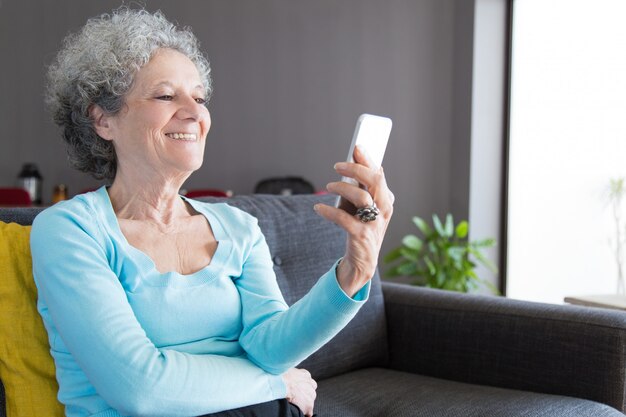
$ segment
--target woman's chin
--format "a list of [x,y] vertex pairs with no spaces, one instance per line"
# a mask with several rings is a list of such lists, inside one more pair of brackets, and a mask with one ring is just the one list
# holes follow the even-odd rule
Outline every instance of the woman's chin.
[[198,160],[200,161],[195,161],[187,163],[183,168],[183,171],[188,172],[191,174],[201,168],[203,160]]
[[195,159],[196,160],[175,161],[172,163],[167,164],[163,164],[161,170],[165,177],[173,177],[188,176],[202,167],[202,159],[199,160]]
[[197,152],[197,150],[193,152],[178,154],[174,153],[170,156],[168,165],[172,166],[181,171],[186,172],[192,172],[198,170],[202,166],[203,162],[203,153]]

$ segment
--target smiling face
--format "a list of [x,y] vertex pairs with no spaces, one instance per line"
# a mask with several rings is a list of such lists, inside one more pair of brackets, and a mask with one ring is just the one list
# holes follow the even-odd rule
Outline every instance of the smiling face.
[[191,60],[181,53],[170,49],[161,49],[156,52],[149,62],[136,73],[132,87],[124,98],[124,105],[119,113],[96,121],[96,128],[100,136],[113,142],[117,156],[118,168],[117,175],[140,177],[135,179],[157,178],[186,177],[201,166],[206,139],[211,123],[210,115],[204,104],[206,100],[204,87],[197,69]]

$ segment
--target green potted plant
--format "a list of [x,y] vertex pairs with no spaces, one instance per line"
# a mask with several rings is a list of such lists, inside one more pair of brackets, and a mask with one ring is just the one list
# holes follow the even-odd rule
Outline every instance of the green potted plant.
[[492,271],[497,272],[495,265],[486,258],[482,251],[486,248],[493,247],[497,242],[492,238],[475,241],[468,241],[469,225],[467,221],[461,221],[455,227],[452,215],[448,214],[443,224],[437,215],[433,215],[432,226],[427,224],[422,218],[415,216],[412,220],[422,234],[421,238],[413,234],[406,235],[402,240],[402,245],[390,251],[384,258],[384,263],[394,265],[387,270],[385,275],[390,278],[399,277],[416,277],[412,284],[416,285],[461,292],[469,292],[477,289],[482,286],[489,288],[494,294],[500,294],[496,287],[476,274],[475,269],[479,262]]

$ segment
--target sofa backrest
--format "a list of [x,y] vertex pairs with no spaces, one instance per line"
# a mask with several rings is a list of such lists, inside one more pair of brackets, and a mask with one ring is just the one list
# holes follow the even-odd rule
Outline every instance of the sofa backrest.
[[[345,235],[343,230],[322,218],[313,211],[313,204],[320,202],[333,205],[333,196],[304,195],[290,196],[255,195],[234,197],[229,199],[203,198],[199,200],[211,202],[226,202],[255,216],[265,236],[271,252],[278,283],[288,304],[292,304],[306,294],[321,275],[327,271],[345,251]],[[370,298],[357,315],[334,339],[306,360],[300,366],[310,371],[314,378],[322,379],[364,367],[385,365],[387,357],[386,323],[380,279],[377,273],[372,282]],[[40,208],[0,208],[0,221],[29,225],[41,210]],[[4,391],[0,389],[0,417],[4,411]]]

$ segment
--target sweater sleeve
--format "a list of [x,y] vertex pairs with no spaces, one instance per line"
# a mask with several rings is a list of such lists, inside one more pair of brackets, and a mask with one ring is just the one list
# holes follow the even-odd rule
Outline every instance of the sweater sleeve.
[[[192,416],[224,410],[286,397],[285,387],[281,377],[267,373],[245,357],[227,357],[215,355],[195,355],[156,347],[146,335],[128,303],[124,289],[108,263],[111,249],[98,225],[86,206],[78,211],[54,207],[41,213],[34,222],[31,238],[34,274],[41,302],[45,305],[49,321],[46,325],[52,339],[60,337],[64,345],[102,398],[121,414],[139,416]],[[71,379],[60,383],[72,384]]]
[[320,348],[337,334],[355,315],[368,298],[370,286],[369,282],[351,299],[339,286],[335,272],[338,261],[324,274],[304,297],[290,307],[285,303],[276,281],[269,248],[255,218],[254,223],[250,228],[253,232],[252,243],[243,265],[242,275],[235,281],[242,301],[243,317],[243,330],[239,341],[251,360],[270,373],[279,374],[298,364]]

